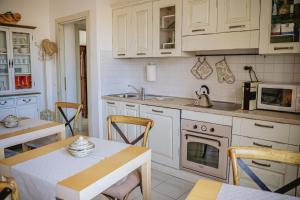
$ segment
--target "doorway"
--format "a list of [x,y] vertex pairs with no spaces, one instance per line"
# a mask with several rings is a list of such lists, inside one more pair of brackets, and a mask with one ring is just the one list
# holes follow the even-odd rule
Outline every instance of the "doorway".
[[[58,97],[59,101],[78,103],[82,104],[83,108],[79,118],[78,123],[76,128],[79,135],[89,136],[88,125],[89,127],[88,112],[88,59],[87,36],[87,20],[81,17],[80,18],[71,20],[66,19],[66,21],[61,22],[57,23],[58,29],[58,44],[60,49],[58,63],[59,61],[58,70]],[[66,113],[69,119],[75,114],[73,110],[65,110]],[[67,135],[70,135],[70,132],[67,128]]]

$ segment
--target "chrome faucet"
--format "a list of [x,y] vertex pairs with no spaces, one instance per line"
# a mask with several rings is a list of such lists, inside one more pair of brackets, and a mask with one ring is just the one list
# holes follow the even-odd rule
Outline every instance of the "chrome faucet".
[[142,87],[141,89],[137,89],[135,86],[128,84],[128,88],[129,87],[135,90],[139,95],[141,99],[141,100],[145,100],[145,88]]

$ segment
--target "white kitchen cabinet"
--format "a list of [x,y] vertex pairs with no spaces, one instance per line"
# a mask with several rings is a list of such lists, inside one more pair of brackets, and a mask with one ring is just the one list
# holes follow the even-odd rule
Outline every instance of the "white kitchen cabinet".
[[182,15],[181,17],[182,9],[182,0],[160,0],[153,3],[153,55],[156,57],[162,57],[179,56],[182,54],[181,49],[181,23]]
[[21,28],[12,27],[0,26],[0,94],[8,94],[14,92],[21,92],[32,91],[34,88],[34,72],[33,68],[34,66],[33,51],[32,53],[33,45],[33,30]]
[[[232,146],[252,146],[276,149],[285,150],[289,150],[299,152],[300,140],[298,136],[299,132],[295,134],[297,130],[300,130],[299,126],[279,123],[271,122],[267,121],[255,120],[233,117],[233,125]],[[271,190],[275,190],[292,181],[297,177],[298,171],[298,167],[294,165],[289,165],[281,163],[259,160],[249,160],[244,160],[249,166],[262,180]],[[248,187],[257,188],[258,190],[258,187],[245,173],[240,171],[240,185]],[[295,195],[295,189],[286,194]],[[232,184],[232,170],[230,170],[230,181]],[[289,138],[293,139],[292,143]]]
[[260,4],[260,0],[218,0],[218,32],[226,32],[239,31],[252,30],[259,29]]
[[16,109],[14,108],[7,108],[3,109],[0,109],[0,121],[4,119],[6,116],[11,115],[15,115],[16,117]]
[[[123,115],[128,116],[139,117],[139,106],[140,105],[131,103],[115,101],[108,101],[108,100],[103,102],[103,106],[104,114],[103,118],[104,122],[103,121],[104,127],[104,138],[107,138],[107,133],[108,135],[107,128],[107,117],[110,115]],[[131,141],[138,137],[142,132],[140,126],[132,125],[118,124],[119,127],[123,132],[127,138]],[[113,131],[112,139],[116,141],[123,142],[124,142],[122,138],[119,135],[113,127]]]
[[131,26],[131,9],[127,7],[125,8],[117,9],[113,10],[113,56],[116,58],[126,57],[130,57],[130,50],[132,36],[131,38],[132,31]]
[[132,7],[131,11],[132,13],[132,26],[130,34],[132,35],[133,58],[134,57],[148,57],[152,56],[152,34],[153,30],[152,29],[152,1],[151,3],[147,3],[139,5]]
[[17,116],[20,117],[27,117],[33,119],[37,119],[39,118],[38,113],[38,108],[37,104],[28,104],[30,105],[26,105],[18,106],[17,111]]
[[149,134],[148,144],[152,151],[152,161],[164,165],[174,168],[179,169],[179,165],[180,131],[180,110],[151,106],[141,105],[140,110],[140,116],[145,118],[149,118],[154,121],[154,125]]
[[16,96],[0,97],[0,120],[9,115],[14,115],[18,117],[24,117],[34,119],[39,119],[39,95],[29,95],[21,96],[23,95],[19,96]]
[[201,34],[216,33],[217,31],[217,17],[218,13],[217,6],[217,0],[184,0],[183,3],[183,15],[182,28],[183,34],[184,36],[189,35],[196,35]]
[[[300,4],[296,1],[288,1],[288,5],[285,5],[290,9],[285,9],[285,11],[281,11],[280,5],[282,5],[284,1],[282,0],[275,1],[269,0],[261,0],[261,7],[262,13],[260,17],[260,39],[259,54],[267,54],[300,53],[300,48],[299,27],[296,26],[299,26]],[[289,11],[286,13],[284,12]]]

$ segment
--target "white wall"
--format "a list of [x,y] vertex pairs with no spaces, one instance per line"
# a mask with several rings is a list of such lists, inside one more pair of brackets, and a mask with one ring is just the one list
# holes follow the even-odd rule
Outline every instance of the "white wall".
[[[300,55],[296,56],[291,55],[281,56],[282,55],[274,56],[227,56],[226,59],[237,80],[234,84],[219,83],[216,74],[215,63],[222,59],[222,56],[214,57],[207,57],[207,60],[214,69],[213,74],[206,80],[198,80],[194,78],[190,71],[197,58],[187,58],[135,59],[112,59],[111,51],[103,51],[101,55],[101,69],[102,93],[107,94],[120,93],[128,91],[134,92],[127,88],[127,84],[132,84],[138,87],[142,86],[146,88],[146,93],[184,97],[195,97],[194,91],[199,89],[202,84],[206,84],[210,88],[212,99],[217,100],[237,102],[241,103],[242,87],[242,82],[250,80],[248,73],[242,69],[245,65],[249,65],[253,66],[257,73],[260,80],[264,81],[279,82],[300,82]],[[150,62],[154,62],[157,66],[157,82],[147,82],[145,78],[145,65]]]

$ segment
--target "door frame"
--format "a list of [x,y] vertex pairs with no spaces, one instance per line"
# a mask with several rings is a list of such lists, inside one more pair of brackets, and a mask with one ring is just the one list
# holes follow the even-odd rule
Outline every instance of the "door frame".
[[[90,15],[90,11],[85,11],[83,12],[78,13],[71,15],[55,19],[55,28],[56,40],[59,50],[59,51],[58,55],[56,59],[57,63],[57,94],[58,100],[65,100],[66,98],[66,89],[65,66],[65,57],[64,52],[65,54],[64,39],[64,25],[70,23],[78,21],[85,20],[86,22],[86,35],[88,36],[86,39],[87,61],[87,80],[92,80],[90,79],[91,63],[91,55],[90,34],[90,22],[91,24]],[[89,131],[91,126],[92,121],[92,117],[90,111],[88,114]],[[88,84],[87,90],[88,98],[89,96],[90,92],[89,81],[88,81],[87,86]],[[89,98],[88,99],[88,107],[91,107],[91,98]],[[90,136],[92,135],[90,131],[88,132],[90,132]]]

